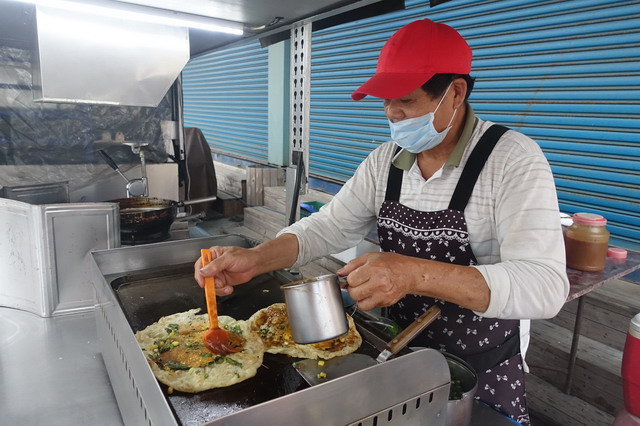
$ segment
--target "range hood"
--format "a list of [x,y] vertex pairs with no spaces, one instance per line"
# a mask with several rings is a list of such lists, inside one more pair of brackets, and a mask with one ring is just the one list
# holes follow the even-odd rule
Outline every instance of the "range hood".
[[178,2],[171,0],[82,0],[58,0],[66,3],[119,8],[138,12],[192,18],[199,22],[215,21],[240,31],[214,32],[190,26],[132,20],[89,11],[79,7],[58,8],[53,1],[31,0],[0,0],[0,45],[27,47],[32,50],[34,98],[40,102],[102,104],[140,106],[157,106],[191,57],[251,39],[260,39],[263,46],[288,38],[291,27],[301,22],[312,22],[314,30],[403,8],[404,0],[193,0]]
[[72,11],[41,5],[36,5],[37,39],[36,54],[33,64],[34,101],[65,103],[83,103],[146,106],[157,106],[165,95],[189,59],[189,40],[187,28],[143,22],[133,22],[80,11]]

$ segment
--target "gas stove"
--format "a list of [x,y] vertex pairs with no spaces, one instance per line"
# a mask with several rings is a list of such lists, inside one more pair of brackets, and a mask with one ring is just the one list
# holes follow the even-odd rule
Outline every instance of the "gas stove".
[[121,246],[134,246],[167,241],[175,241],[187,239],[191,237],[190,229],[196,227],[188,222],[175,221],[177,222],[172,223],[169,233],[164,232],[160,232],[152,234],[148,234],[141,236],[134,234],[128,234],[121,231]]

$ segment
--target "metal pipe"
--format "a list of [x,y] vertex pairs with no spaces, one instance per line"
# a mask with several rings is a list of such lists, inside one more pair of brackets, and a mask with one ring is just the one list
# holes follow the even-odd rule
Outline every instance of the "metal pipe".
[[574,371],[577,357],[577,353],[580,335],[582,319],[582,314],[584,302],[584,297],[579,297],[575,323],[570,353],[568,370],[565,387],[565,393],[570,395]]
[[146,196],[145,197],[149,196],[149,189],[147,176],[146,169],[146,164],[144,150],[140,146],[139,153],[141,163],[141,167],[142,181],[144,185],[144,191],[143,196]]

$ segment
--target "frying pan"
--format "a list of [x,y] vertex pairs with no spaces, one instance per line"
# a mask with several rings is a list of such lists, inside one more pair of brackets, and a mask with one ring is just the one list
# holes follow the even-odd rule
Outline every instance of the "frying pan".
[[[183,201],[178,201],[149,197],[132,197],[116,199],[108,202],[118,203],[120,208],[120,226],[122,242],[131,244],[163,241],[169,237],[169,230],[177,215],[177,209],[184,206],[218,200],[216,196],[211,196]],[[146,178],[130,180],[122,173],[114,160],[103,150],[98,150],[98,152],[109,166],[127,181],[127,195],[131,191],[132,185],[136,188],[136,192],[145,193],[145,188],[139,185],[146,185]]]
[[122,198],[108,201],[118,203],[120,208],[120,219],[121,241],[131,243],[154,242],[161,241],[168,238],[170,228],[176,217],[178,207],[217,200],[216,196],[200,198],[184,201],[176,201],[152,197],[140,197]]

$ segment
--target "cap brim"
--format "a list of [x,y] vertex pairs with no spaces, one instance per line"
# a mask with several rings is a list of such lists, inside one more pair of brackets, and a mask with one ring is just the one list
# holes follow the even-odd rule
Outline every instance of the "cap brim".
[[368,95],[374,96],[383,99],[395,99],[405,96],[421,86],[429,80],[435,74],[431,73],[377,73],[355,91],[352,94],[352,99],[357,101]]

